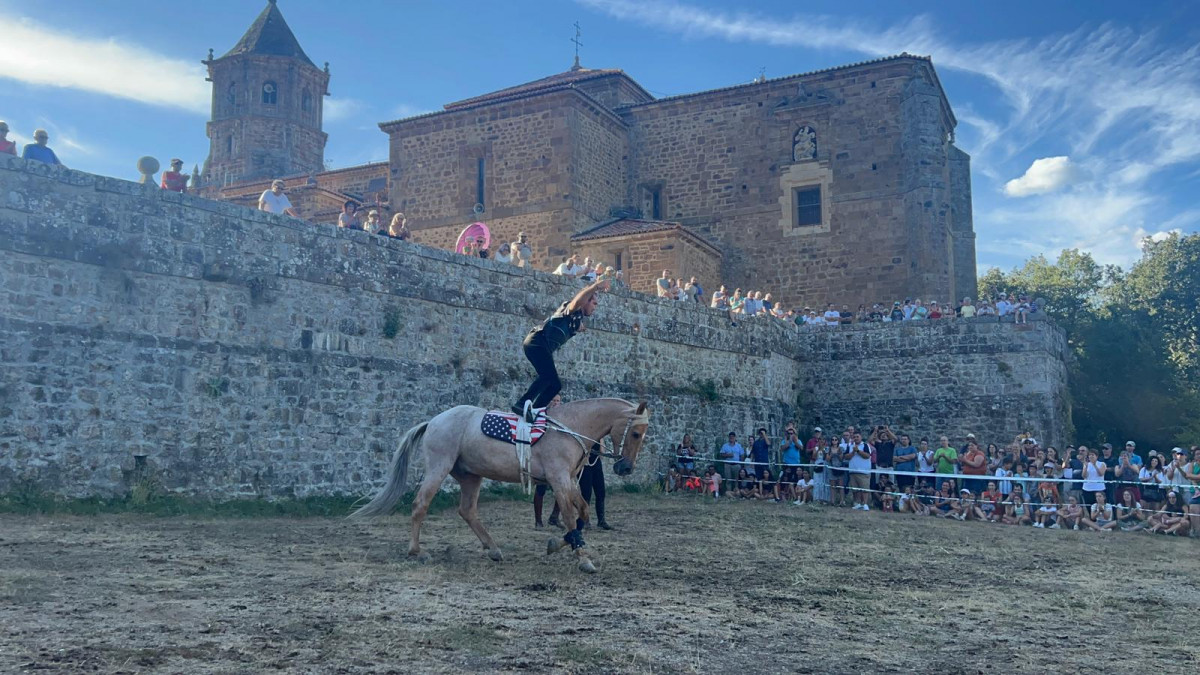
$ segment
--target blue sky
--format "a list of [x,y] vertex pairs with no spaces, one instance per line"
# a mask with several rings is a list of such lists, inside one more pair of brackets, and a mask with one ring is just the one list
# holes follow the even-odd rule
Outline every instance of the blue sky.
[[[574,21],[583,27],[582,63],[587,67],[622,68],[655,95],[672,95],[750,81],[762,70],[771,78],[902,52],[931,55],[959,121],[956,143],[973,156],[974,213],[980,269],[994,265],[1008,268],[1035,254],[1078,246],[1103,261],[1127,264],[1138,257],[1140,237],[1200,230],[1200,2],[979,2],[875,3],[765,0],[738,4],[708,0],[548,0],[423,2],[280,0],[280,8],[313,62],[331,62],[331,97],[326,99],[327,162],[334,168],[387,158],[386,138],[376,123],[438,108],[445,103],[559,72],[572,64]],[[137,156],[182,157],[188,168],[205,160],[209,90],[200,61],[211,47],[219,55],[233,46],[267,0],[207,0],[198,3],[74,0],[0,0],[4,39],[0,39],[0,118],[8,121],[18,142],[27,142],[35,126],[49,129],[52,146],[70,167],[132,179]]]

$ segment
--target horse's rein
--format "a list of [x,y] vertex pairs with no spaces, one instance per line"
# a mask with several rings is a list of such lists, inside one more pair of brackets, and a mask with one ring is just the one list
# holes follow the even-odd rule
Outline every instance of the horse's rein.
[[[594,453],[597,460],[602,457],[620,460],[623,456],[621,452],[629,431],[636,421],[649,424],[648,414],[643,413],[631,415],[625,427],[619,444],[614,452],[597,452],[598,448],[603,448],[602,440],[593,439],[570,429],[560,422],[552,418],[547,414],[546,419],[553,424],[551,428],[574,438],[584,451],[586,463],[588,455]],[[584,440],[592,443],[590,451]],[[588,466],[594,465],[592,461]]]

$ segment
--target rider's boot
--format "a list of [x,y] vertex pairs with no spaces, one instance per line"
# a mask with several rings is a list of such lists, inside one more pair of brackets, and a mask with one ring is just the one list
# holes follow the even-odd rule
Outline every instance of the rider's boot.
[[605,530],[613,530],[614,528],[605,521],[605,510],[602,502],[598,501],[596,506],[597,524],[596,526],[600,529]]

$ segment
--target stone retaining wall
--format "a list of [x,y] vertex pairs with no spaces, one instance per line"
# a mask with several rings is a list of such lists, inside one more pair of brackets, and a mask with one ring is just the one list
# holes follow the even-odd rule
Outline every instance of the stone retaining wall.
[[[150,473],[169,490],[219,497],[361,494],[378,485],[399,437],[408,427],[458,403],[505,408],[534,375],[520,352],[520,338],[579,286],[551,275],[142,186],[134,183],[3,157],[0,171],[0,493],[25,485],[70,496],[124,494],[136,474]],[[898,421],[906,404],[923,406],[913,421],[954,425],[946,411],[960,409],[960,420],[1007,435],[1006,425],[1027,420],[1054,425],[1066,419],[1054,409],[1063,392],[1061,334],[1045,325],[1017,333],[1011,326],[862,327],[817,333],[754,320],[732,328],[722,313],[623,291],[606,296],[591,329],[560,351],[566,398],[616,396],[648,401],[655,413],[648,448],[632,480],[647,481],[665,464],[664,452],[687,431],[710,449],[730,430],[777,429],[788,419],[812,420],[874,415],[876,404]],[[856,350],[922,376],[894,395],[880,398],[865,379],[850,389],[830,383],[860,373]],[[1004,366],[1028,383],[1028,372],[1042,373],[1034,386],[1006,385]],[[956,397],[976,390],[979,397],[957,403]],[[992,410],[997,400],[1016,412]]]

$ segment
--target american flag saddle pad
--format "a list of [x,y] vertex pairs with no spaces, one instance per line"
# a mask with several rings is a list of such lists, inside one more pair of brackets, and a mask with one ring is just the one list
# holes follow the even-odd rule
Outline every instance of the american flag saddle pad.
[[[481,422],[481,430],[486,436],[515,445],[517,424],[521,417],[513,413],[498,411],[492,411],[485,414]],[[545,432],[547,423],[545,415],[545,409],[537,409],[535,421],[530,430],[530,445],[536,444]]]

